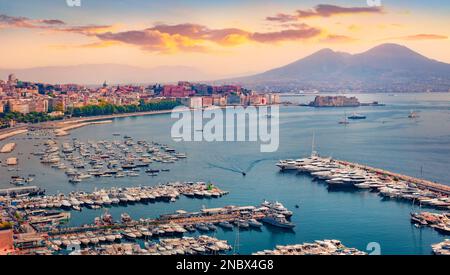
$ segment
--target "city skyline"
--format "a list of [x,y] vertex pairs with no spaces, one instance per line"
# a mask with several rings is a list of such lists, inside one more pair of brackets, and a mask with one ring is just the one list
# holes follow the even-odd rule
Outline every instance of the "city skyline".
[[266,1],[240,1],[219,1],[212,3],[203,3],[199,1],[178,1],[177,5],[156,1],[83,1],[81,7],[68,7],[65,1],[40,1],[39,7],[27,1],[2,2],[0,12],[0,32],[3,42],[0,46],[2,54],[2,68],[14,69],[47,66],[66,66],[84,64],[101,64],[112,63],[151,68],[161,66],[188,66],[201,69],[218,78],[256,73],[284,65],[324,48],[353,53],[362,52],[380,43],[396,43],[404,45],[428,57],[450,63],[448,31],[449,20],[447,16],[450,5],[442,1],[382,1],[382,6],[368,6],[366,1]]

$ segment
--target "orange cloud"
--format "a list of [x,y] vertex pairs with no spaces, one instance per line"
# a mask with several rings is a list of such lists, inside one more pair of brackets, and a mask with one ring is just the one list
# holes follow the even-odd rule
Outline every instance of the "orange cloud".
[[342,35],[336,35],[330,34],[325,37],[326,38],[321,39],[321,42],[330,43],[348,43],[353,42],[357,39],[348,36]]
[[410,40],[443,40],[448,39],[448,37],[444,35],[430,34],[415,34],[417,35],[412,35],[400,37],[399,37],[395,39]]
[[186,23],[187,24],[169,25],[157,25],[153,27],[142,30],[127,31],[114,33],[112,32],[102,33],[95,35],[100,39],[106,41],[115,41],[138,46],[147,51],[154,51],[166,53],[171,53],[179,51],[185,51],[204,52],[208,50],[206,46],[209,43],[214,43],[223,46],[233,46],[245,43],[251,41],[262,43],[268,43],[306,39],[312,38],[321,34],[321,30],[304,24],[296,25],[296,28],[292,28],[271,32],[252,32],[235,28],[211,29],[202,25]]

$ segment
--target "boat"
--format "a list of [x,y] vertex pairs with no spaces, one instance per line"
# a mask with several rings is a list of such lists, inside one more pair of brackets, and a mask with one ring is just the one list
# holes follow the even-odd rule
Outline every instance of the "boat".
[[295,227],[295,226],[296,225],[291,222],[287,221],[284,215],[270,214],[268,215],[262,219],[262,223],[263,222],[267,224],[282,228],[287,228],[291,229]]
[[410,115],[409,113],[408,118],[414,119],[419,117],[419,114],[418,116],[417,112],[411,110]]
[[188,232],[192,232],[191,233],[196,231],[195,227],[191,225],[185,225],[184,227]]
[[232,231],[233,227],[232,224],[226,221],[221,221],[223,222],[220,222],[219,221],[218,226],[224,229],[231,229]]
[[206,224],[201,223],[197,224],[195,224],[195,228],[200,231],[207,232],[211,230],[205,225]]
[[217,227],[211,223],[206,223],[205,225],[207,226],[209,230],[214,231],[218,230],[217,229]]
[[430,226],[432,227],[437,231],[442,234],[446,235],[450,235],[450,227],[444,224],[436,224],[438,225],[434,225]]
[[138,237],[135,234],[130,231],[126,230],[127,231],[122,232],[122,234],[126,239],[130,240],[134,240]]
[[255,219],[249,219],[248,222],[249,226],[255,228],[260,228],[262,225],[263,224],[259,222]]
[[354,113],[354,114],[348,117],[348,119],[356,120],[365,119],[366,119],[366,116],[360,114]]
[[132,219],[129,214],[125,213],[122,213],[121,216],[121,221],[124,223],[132,221]]
[[361,183],[354,184],[354,186],[360,189],[370,189],[371,187],[371,185],[372,184],[363,182]]
[[245,229],[249,228],[250,226],[248,222],[244,220],[236,220],[235,223],[238,228]]
[[349,123],[348,118],[347,120],[347,115],[345,114],[342,120],[341,119],[338,123],[342,125],[348,125]]

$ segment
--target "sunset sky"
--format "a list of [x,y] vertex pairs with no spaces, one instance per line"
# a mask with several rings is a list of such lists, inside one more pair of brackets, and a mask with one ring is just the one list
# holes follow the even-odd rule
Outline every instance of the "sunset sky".
[[0,0],[0,68],[24,68],[42,66],[111,63],[134,65],[142,67],[171,66],[179,65],[195,67],[212,74],[223,77],[259,72],[289,63],[323,48],[356,53],[364,51],[379,44],[389,42],[402,44],[431,58],[450,63],[450,2],[446,0],[381,0],[382,6],[369,6],[366,0],[338,1],[278,0],[271,1],[259,0],[229,0],[225,1],[179,0],[82,0],[82,7],[68,7],[65,0]]

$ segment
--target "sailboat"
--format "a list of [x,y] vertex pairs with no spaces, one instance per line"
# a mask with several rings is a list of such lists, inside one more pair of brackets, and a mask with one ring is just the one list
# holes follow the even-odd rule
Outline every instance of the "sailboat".
[[349,124],[349,122],[347,118],[347,114],[345,112],[343,119],[338,122],[340,124],[345,125]]

